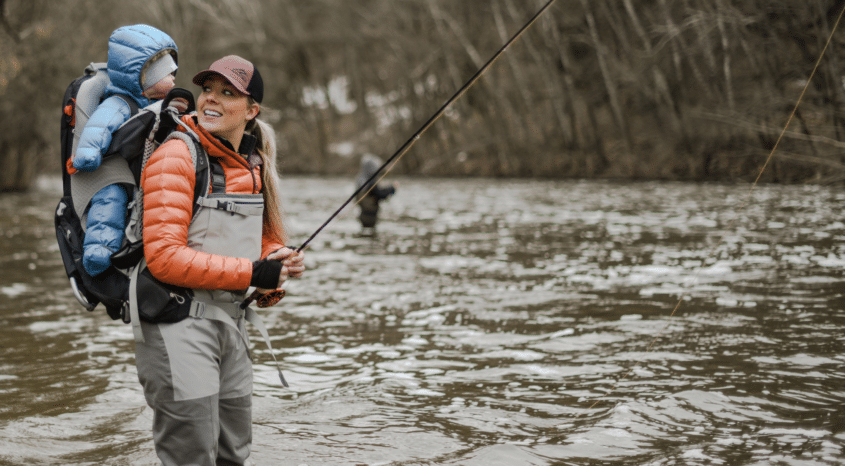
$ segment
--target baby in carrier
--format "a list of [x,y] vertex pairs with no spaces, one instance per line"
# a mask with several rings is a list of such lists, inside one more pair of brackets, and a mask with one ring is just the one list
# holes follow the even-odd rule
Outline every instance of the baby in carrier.
[[[139,109],[165,97],[175,84],[177,46],[166,33],[147,25],[140,24],[116,29],[109,38],[107,69],[110,82],[105,92],[106,97],[90,117],[81,134],[77,151],[69,161],[68,172],[72,175],[78,171],[90,172],[99,168],[112,140],[112,133],[134,114],[125,96],[134,101]],[[121,184],[111,184],[99,190],[92,198],[88,207],[84,243],[83,267],[89,275],[95,276],[106,270],[111,264],[110,256],[119,249],[123,241],[126,222],[126,212],[130,194]]]

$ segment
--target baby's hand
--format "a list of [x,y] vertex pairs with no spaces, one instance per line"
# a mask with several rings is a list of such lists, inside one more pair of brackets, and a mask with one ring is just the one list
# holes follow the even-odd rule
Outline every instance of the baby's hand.
[[189,106],[189,104],[187,100],[181,97],[177,97],[170,101],[168,105],[168,109],[174,109],[177,113],[181,114],[186,112]]

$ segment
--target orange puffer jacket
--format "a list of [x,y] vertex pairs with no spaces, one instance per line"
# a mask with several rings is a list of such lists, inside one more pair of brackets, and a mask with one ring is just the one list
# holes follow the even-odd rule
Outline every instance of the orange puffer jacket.
[[[148,266],[153,275],[163,282],[178,286],[196,289],[246,290],[250,285],[253,267],[250,259],[217,255],[198,251],[187,246],[187,234],[193,211],[193,196],[195,184],[195,172],[188,147],[183,141],[175,139],[162,144],[151,156],[142,174],[141,182],[144,192],[144,212],[143,227],[144,251]],[[201,142],[209,156],[217,158],[226,173],[226,192],[234,194],[258,194],[261,189],[260,165],[250,167],[245,158],[226,147],[198,125],[194,117],[186,116],[182,119],[200,136]],[[281,242],[282,232],[272,232],[265,215],[262,237],[262,258],[284,246]]]

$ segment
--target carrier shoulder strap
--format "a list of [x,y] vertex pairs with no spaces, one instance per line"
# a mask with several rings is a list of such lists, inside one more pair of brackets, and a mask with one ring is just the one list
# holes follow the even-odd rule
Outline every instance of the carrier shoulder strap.
[[115,96],[120,98],[127,103],[130,108],[130,116],[137,114],[139,110],[139,106],[135,100],[128,96],[123,94],[114,94]]
[[211,193],[225,193],[225,182],[226,180],[225,171],[220,163],[215,159],[209,158],[210,162],[211,178]]
[[[189,150],[195,170],[196,178],[193,200],[193,210],[195,214],[198,207],[198,199],[207,195],[209,191],[209,187],[212,181],[209,157],[204,149],[201,145],[196,134],[192,130],[188,129],[189,132],[174,131],[164,140],[177,139],[182,140],[187,146]],[[180,125],[184,126],[180,121]]]

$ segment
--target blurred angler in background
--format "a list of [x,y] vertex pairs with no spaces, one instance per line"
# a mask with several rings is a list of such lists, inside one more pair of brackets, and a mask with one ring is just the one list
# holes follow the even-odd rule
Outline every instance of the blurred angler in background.
[[[376,232],[375,228],[378,219],[379,203],[388,198],[396,192],[396,186],[392,183],[377,183],[377,178],[369,181],[381,166],[383,162],[379,157],[369,153],[362,156],[360,170],[356,178],[356,190],[361,189],[356,198],[361,211],[359,217],[362,227],[362,234],[366,236],[373,236]],[[362,189],[360,188],[366,184],[366,188]]]

